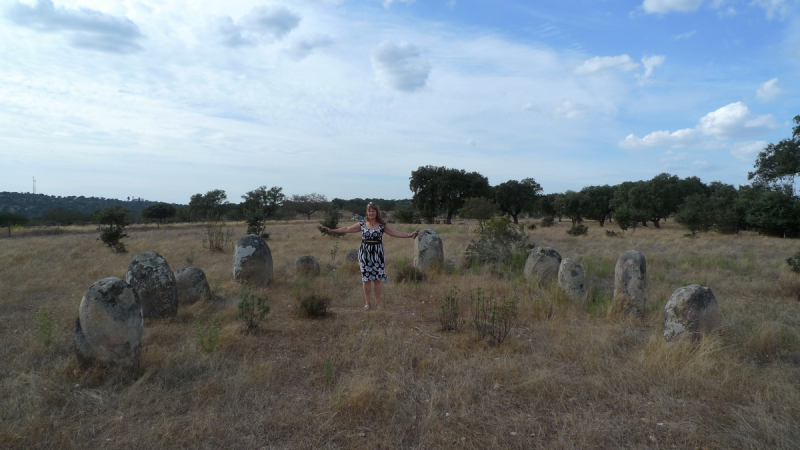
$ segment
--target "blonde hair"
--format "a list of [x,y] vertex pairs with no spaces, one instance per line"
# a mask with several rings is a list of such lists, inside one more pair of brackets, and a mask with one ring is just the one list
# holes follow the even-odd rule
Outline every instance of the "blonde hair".
[[[372,209],[376,211],[376,221],[380,224],[384,224],[386,223],[381,214],[380,208],[376,205],[374,203],[370,202],[367,206],[366,210]],[[366,218],[365,216],[365,220],[369,220]]]

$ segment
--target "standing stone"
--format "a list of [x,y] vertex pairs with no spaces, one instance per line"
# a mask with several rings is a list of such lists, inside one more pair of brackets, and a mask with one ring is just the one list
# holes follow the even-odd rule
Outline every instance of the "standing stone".
[[156,252],[150,251],[143,253],[137,254],[129,264],[126,275],[126,280],[136,291],[140,301],[144,318],[155,318],[172,317],[176,315],[178,307],[177,286],[175,276],[164,258]]
[[234,280],[256,286],[266,286],[272,281],[273,275],[273,262],[270,249],[265,240],[260,236],[254,234],[250,234],[243,237],[237,242],[234,255],[233,268],[233,274]]
[[191,304],[201,300],[211,299],[210,288],[204,270],[191,266],[180,268],[176,273],[176,278],[178,301],[181,304]]
[[621,255],[616,263],[613,302],[611,313],[614,315],[634,315],[641,318],[645,309],[646,299],[645,295],[646,279],[646,259],[643,253],[635,250],[628,250]]
[[358,263],[358,249],[350,249],[346,254],[345,258],[345,262],[349,264],[352,263]]
[[550,247],[535,247],[530,253],[526,261],[524,272],[525,278],[534,282],[540,285],[544,285],[552,281],[557,278],[562,259],[561,255],[554,249]]
[[695,335],[711,333],[722,324],[722,315],[718,307],[717,301],[712,291],[709,288],[695,284],[679,288],[672,294],[664,309],[664,336],[667,341],[671,341],[686,331]]
[[320,266],[318,262],[314,256],[308,255],[298,257],[294,262],[295,271],[298,275],[305,276],[315,277],[320,275]]
[[585,302],[587,299],[587,289],[584,270],[579,262],[566,257],[560,264],[558,274],[558,285],[567,295],[572,301],[579,302]]
[[444,263],[444,259],[443,244],[441,239],[435,231],[431,229],[426,229],[421,231],[414,241],[414,254],[413,265],[420,270],[424,270],[435,267],[442,267]]
[[95,282],[84,295],[80,304],[74,332],[75,352],[80,364],[84,366],[95,363],[105,366],[118,365],[128,367],[137,366],[141,350],[143,327],[143,313],[137,293],[127,282],[112,276]]

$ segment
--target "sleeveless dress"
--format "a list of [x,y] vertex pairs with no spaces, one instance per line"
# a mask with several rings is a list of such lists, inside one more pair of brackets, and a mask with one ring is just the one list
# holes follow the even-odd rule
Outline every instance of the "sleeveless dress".
[[365,221],[361,221],[362,240],[358,254],[358,260],[363,282],[370,281],[385,281],[389,279],[385,272],[385,261],[384,248],[382,244],[382,238],[385,224],[381,224],[379,228],[375,229],[371,229],[367,228]]

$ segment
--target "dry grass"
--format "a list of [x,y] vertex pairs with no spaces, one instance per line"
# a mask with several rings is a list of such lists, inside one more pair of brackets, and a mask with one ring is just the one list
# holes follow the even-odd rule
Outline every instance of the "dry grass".
[[[272,285],[253,294],[268,297],[271,311],[256,333],[246,334],[236,318],[240,287],[232,281],[232,253],[212,253],[202,247],[202,226],[145,227],[129,229],[128,255],[115,255],[102,245],[93,229],[65,229],[49,236],[25,231],[0,242],[0,448],[130,447],[259,448],[797,448],[800,437],[800,277],[789,272],[783,260],[798,250],[800,242],[742,234],[737,236],[703,235],[690,241],[670,222],[661,230],[639,228],[621,238],[608,237],[593,223],[586,237],[568,237],[565,225],[528,231],[535,244],[549,246],[584,265],[595,303],[586,307],[571,304],[556,288],[528,286],[516,271],[501,267],[463,267],[461,256],[473,235],[466,224],[434,225],[444,242],[447,266],[420,283],[386,283],[382,309],[365,313],[358,271],[344,263],[345,251],[358,245],[355,234],[336,240],[317,233],[316,223],[297,221],[269,226],[276,276]],[[79,369],[72,352],[72,330],[81,297],[92,283],[109,275],[123,278],[132,254],[152,250],[162,254],[174,271],[189,262],[207,272],[214,299],[181,308],[176,318],[146,321],[141,366],[130,372]],[[460,289],[462,316],[469,317],[467,293],[478,288],[500,300],[519,296],[519,324],[502,346],[487,346],[467,325],[458,332],[440,332],[436,313],[454,285]],[[711,287],[726,318],[722,332],[698,342],[664,343],[661,311],[675,288],[694,283]],[[616,258],[629,248],[643,251],[648,261],[648,312],[642,321],[618,322],[607,317]],[[332,299],[331,315],[324,319],[302,319],[296,314],[297,300],[316,293]],[[410,263],[412,241],[387,238],[389,272]],[[314,254],[324,270],[316,279],[296,277],[291,269],[295,257]],[[205,352],[197,340],[197,324],[218,323],[220,338],[213,352]],[[54,342],[47,346],[41,334],[45,317],[55,322]],[[244,226],[232,226],[236,238],[244,233]]]

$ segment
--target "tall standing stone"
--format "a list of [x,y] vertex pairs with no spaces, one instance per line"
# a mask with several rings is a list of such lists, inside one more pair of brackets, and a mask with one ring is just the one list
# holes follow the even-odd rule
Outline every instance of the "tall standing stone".
[[211,299],[210,288],[205,274],[203,270],[192,266],[187,266],[179,269],[175,274],[176,279],[178,300],[179,304],[191,304],[201,300]]
[[79,362],[84,366],[93,363],[108,366],[118,365],[128,367],[137,366],[141,350],[143,327],[143,318],[141,305],[136,291],[126,282],[118,278],[110,277],[95,282],[84,295],[80,303],[74,334],[75,352]]
[[621,255],[616,263],[612,314],[617,315],[634,315],[640,318],[644,313],[646,301],[645,293],[646,283],[646,259],[643,253],[635,250],[628,250]]
[[524,277],[540,285],[544,285],[556,279],[558,274],[562,259],[561,255],[554,249],[550,247],[535,247],[530,253],[526,261],[524,269]]
[[578,262],[569,258],[564,258],[560,264],[558,274],[558,285],[567,295],[572,301],[579,302],[585,302],[587,299],[587,289],[585,275],[582,265]]
[[421,270],[425,270],[429,268],[442,267],[444,263],[444,259],[443,244],[441,239],[435,231],[431,229],[425,229],[420,232],[414,242],[414,252],[413,265]]
[[272,281],[273,275],[273,261],[270,248],[262,237],[254,234],[249,234],[239,239],[235,248],[233,264],[233,276],[236,281],[249,284],[256,286],[266,286]]
[[144,317],[152,318],[174,317],[177,313],[178,306],[177,285],[175,276],[164,258],[154,251],[137,254],[129,264],[126,275],[126,280],[136,291],[140,301]]
[[696,335],[710,333],[722,324],[722,316],[713,292],[709,288],[695,284],[678,288],[672,295],[665,306],[664,313],[664,338],[669,341],[686,332]]

